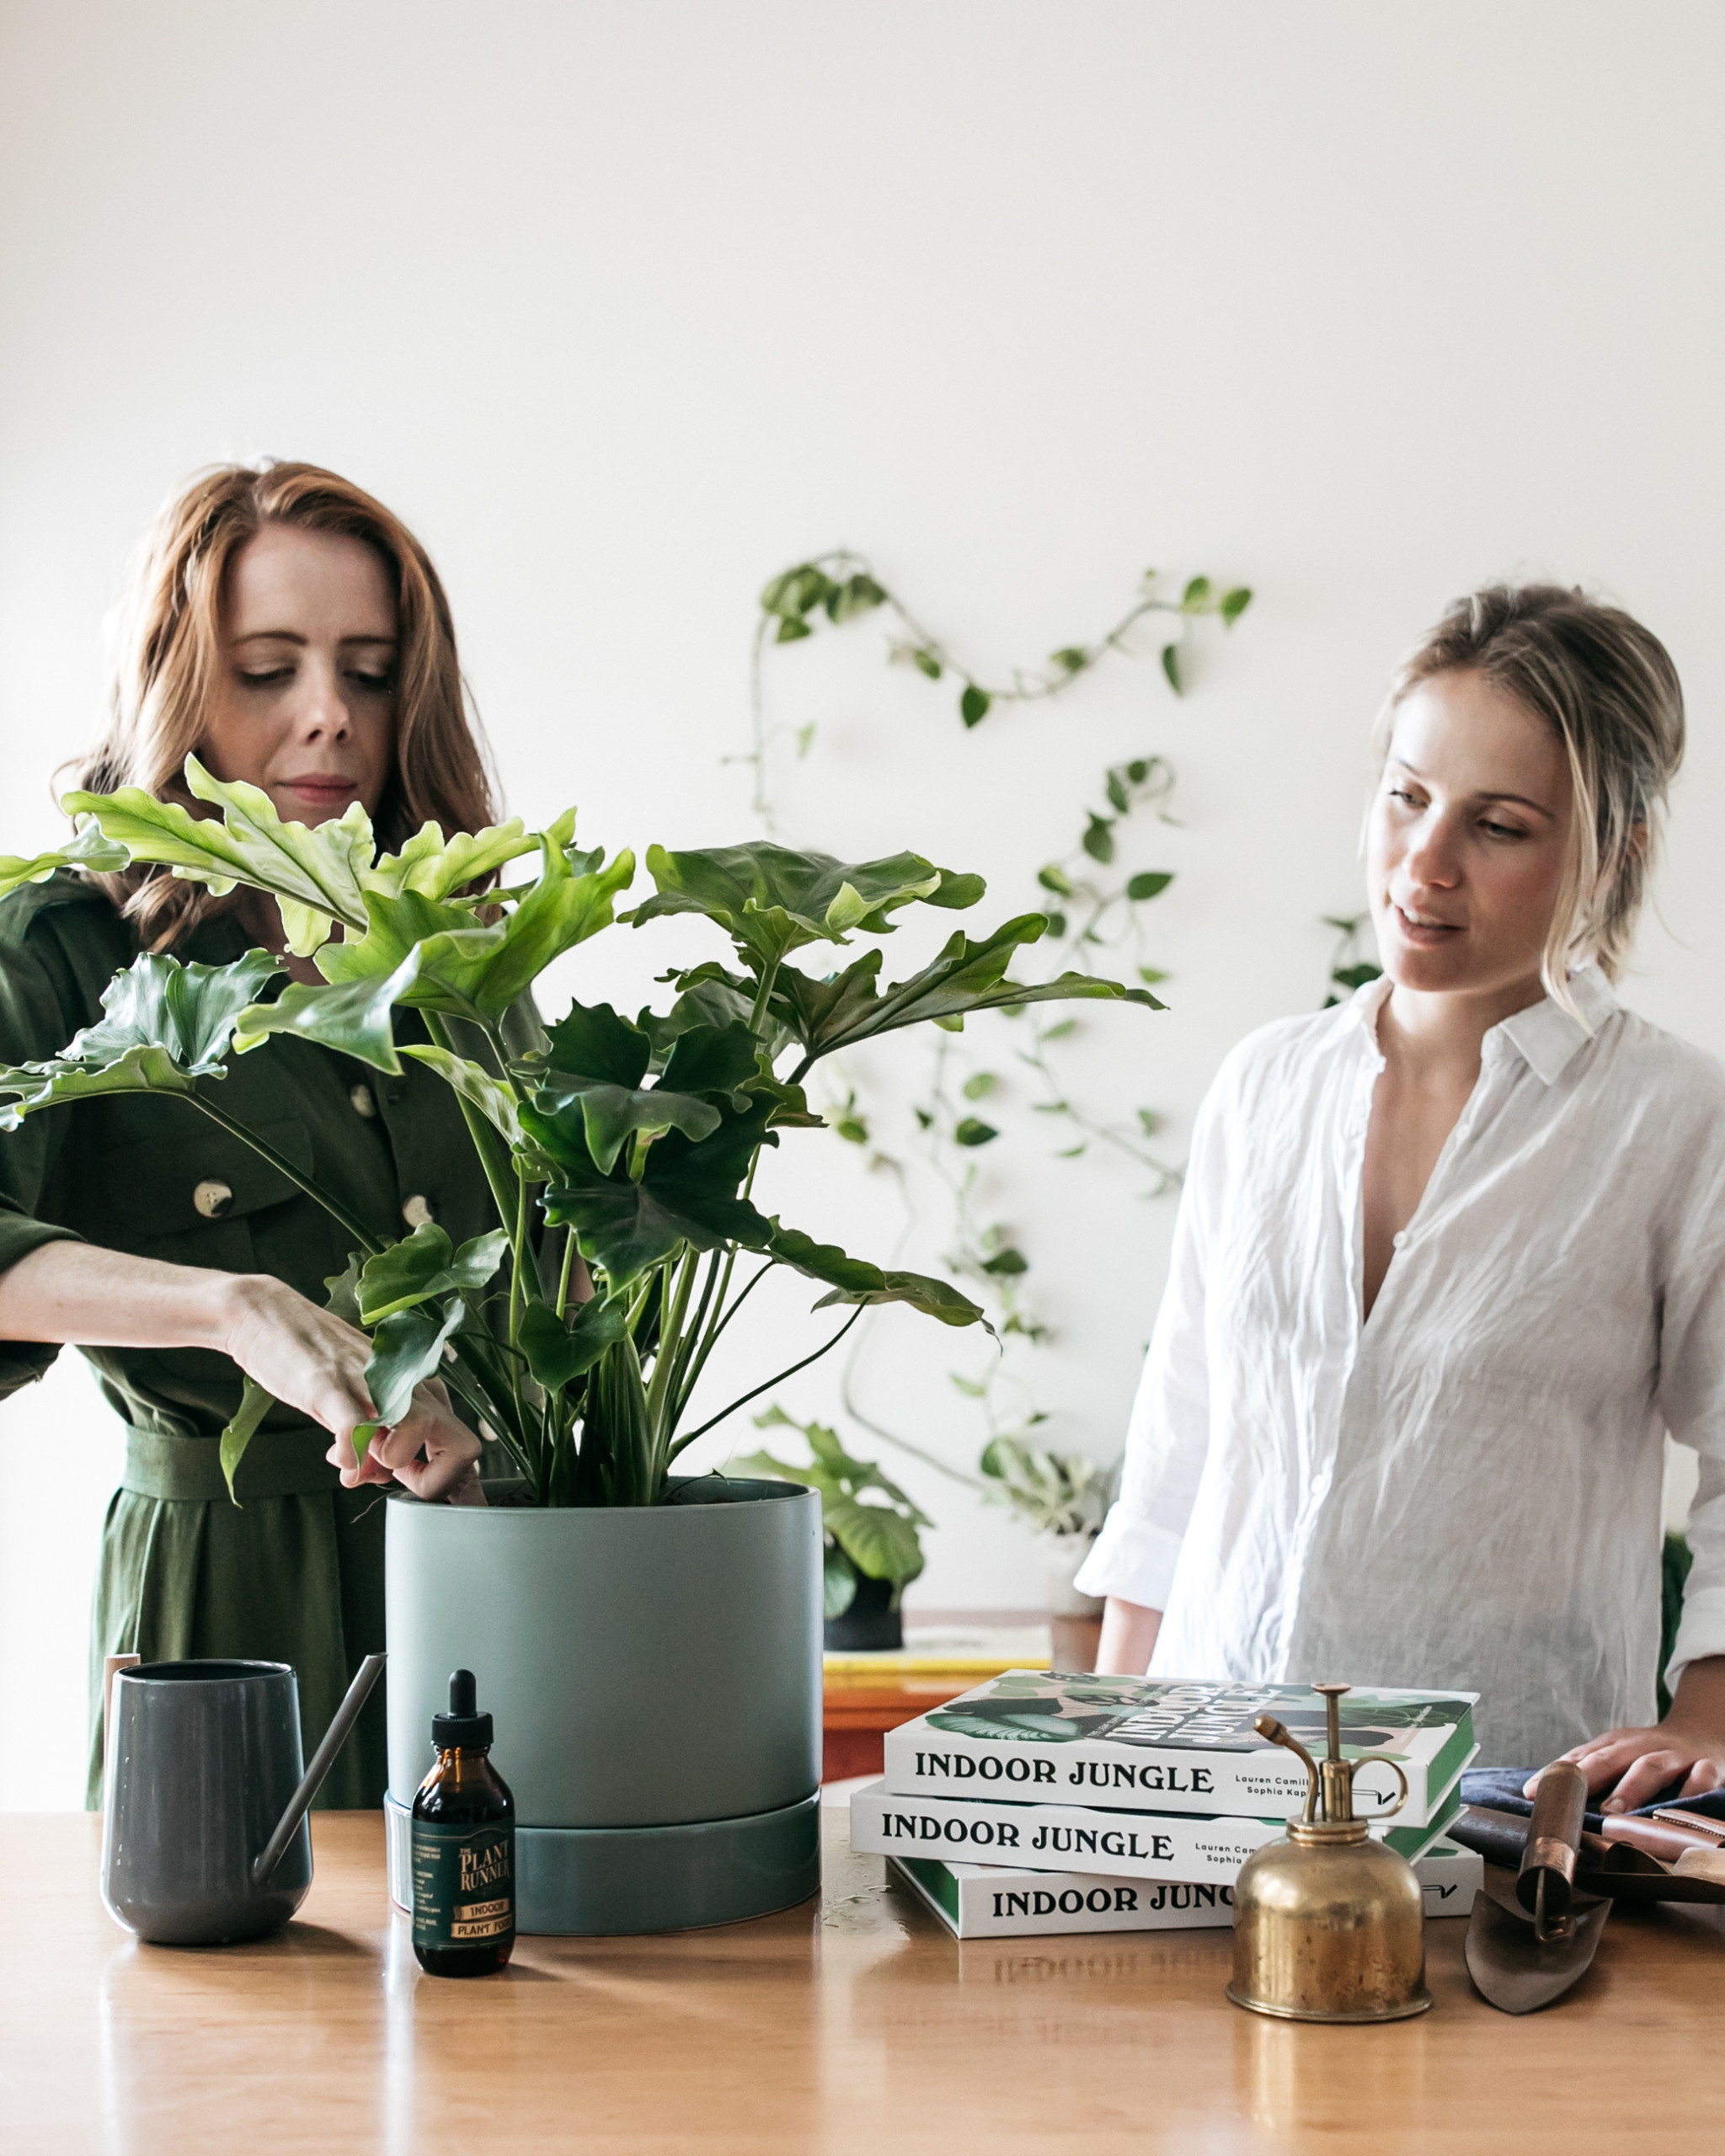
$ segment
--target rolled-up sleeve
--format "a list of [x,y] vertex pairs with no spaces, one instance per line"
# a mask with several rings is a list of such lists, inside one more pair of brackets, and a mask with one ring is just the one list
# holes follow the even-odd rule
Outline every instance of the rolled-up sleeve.
[[1725,1187],[1716,1179],[1690,1213],[1692,1224],[1667,1286],[1661,1331],[1659,1400],[1671,1437],[1695,1449],[1699,1456],[1699,1480],[1686,1532],[1694,1561],[1685,1584],[1681,1620],[1665,1677],[1672,1689],[1690,1661],[1725,1654]]
[[1120,1494],[1074,1585],[1092,1596],[1114,1596],[1148,1609],[1164,1609],[1209,1448],[1210,1387],[1205,1337],[1205,1283],[1214,1209],[1222,1184],[1220,1080],[1208,1095],[1197,1119],[1174,1236],[1168,1282],[1157,1315],[1129,1424]]
[[[86,1018],[79,985],[51,919],[45,920],[29,891],[15,894],[0,907],[0,1062],[8,1067],[48,1059],[65,1046]],[[68,1120],[77,1110],[58,1107],[26,1118],[15,1130],[0,1131],[0,1274],[49,1242],[83,1239],[58,1219]],[[52,1344],[0,1340],[0,1399],[46,1373],[60,1351]]]

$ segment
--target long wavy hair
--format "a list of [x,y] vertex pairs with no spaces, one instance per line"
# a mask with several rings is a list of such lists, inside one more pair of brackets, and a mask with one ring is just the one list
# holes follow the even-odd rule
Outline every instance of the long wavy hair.
[[[222,465],[201,472],[168,503],[141,543],[120,611],[107,727],[95,746],[70,768],[79,787],[105,792],[127,785],[206,814],[183,787],[184,759],[202,747],[206,710],[219,666],[221,607],[227,568],[243,547],[269,524],[356,537],[372,548],[389,573],[398,614],[393,765],[372,819],[382,846],[394,851],[427,819],[452,830],[478,831],[496,819],[483,739],[464,691],[449,602],[426,551],[392,512],[355,485],[331,472],[302,462]],[[165,950],[210,916],[238,905],[241,894],[219,899],[156,866],[142,865],[99,879],[147,948]]]

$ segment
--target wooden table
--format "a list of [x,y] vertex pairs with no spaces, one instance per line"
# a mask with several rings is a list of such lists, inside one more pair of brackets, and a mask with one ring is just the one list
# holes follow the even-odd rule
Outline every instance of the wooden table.
[[76,1815],[8,1817],[0,1971],[0,2146],[19,2156],[450,2152],[712,2152],[712,2156],[968,2156],[1182,2151],[1534,2156],[1717,2148],[1725,2113],[1718,2063],[1725,2014],[1725,1911],[1615,1913],[1594,1972],[1565,2003],[1522,2021],[1499,2016],[1472,1995],[1461,1966],[1461,1923],[1428,1927],[1431,2014],[1383,2028],[1332,2029],[1266,2021],[1224,2002],[1230,1935],[1203,1931],[959,1944],[844,1839],[842,1813],[832,1812],[824,1904],[710,1932],[626,1940],[523,1940],[508,1972],[476,1983],[423,1977],[384,1892],[381,1822],[370,1813],[317,1818],[317,1879],[300,1920],[273,1940],[221,1951],[142,1947],[108,1920],[96,1895],[97,1822]]

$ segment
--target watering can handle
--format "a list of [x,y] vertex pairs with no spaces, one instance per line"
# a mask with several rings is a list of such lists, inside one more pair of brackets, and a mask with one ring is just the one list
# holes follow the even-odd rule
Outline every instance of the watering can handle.
[[383,1669],[387,1656],[382,1652],[366,1656],[264,1849],[251,1869],[254,1886],[262,1886],[280,1862]]

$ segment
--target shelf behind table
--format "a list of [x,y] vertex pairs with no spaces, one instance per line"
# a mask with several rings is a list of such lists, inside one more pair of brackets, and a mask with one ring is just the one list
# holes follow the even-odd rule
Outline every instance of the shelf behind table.
[[1100,1620],[1049,1617],[1035,1612],[906,1613],[903,1649],[872,1653],[829,1653],[825,1659],[823,1722],[823,1780],[829,1781],[880,1773],[884,1733],[1012,1668],[1050,1668],[1076,1671],[1093,1668]]
[[1471,1991],[1461,1962],[1463,1923],[1427,1928],[1431,2014],[1377,2029],[1327,2028],[1262,2020],[1225,2002],[1231,1938],[1213,1930],[956,1943],[877,1858],[854,1856],[831,1809],[823,1901],[754,1923],[662,1938],[521,1940],[506,1972],[463,1984],[425,1977],[413,1961],[406,1919],[389,1909],[377,1814],[314,1814],[317,1876],[300,1919],[275,1938],[226,1951],[141,1946],[104,1916],[95,1889],[100,1822],[79,1814],[7,1819],[6,1954],[0,1956],[0,2075],[8,2150],[189,2156],[255,2147],[280,2156],[412,2148],[417,2156],[531,2156],[579,2144],[585,2155],[945,2156],[956,2146],[1016,2156],[1072,2148],[1097,2156],[1204,2149],[1261,2156],[1434,2156],[1507,2147],[1520,2156],[1588,2156],[1703,2143],[1717,2105],[1717,2037],[1725,2017],[1725,1910],[1614,1912],[1593,1971],[1560,2004],[1521,2020],[1495,2013]]

